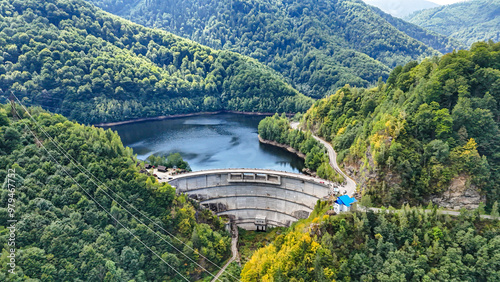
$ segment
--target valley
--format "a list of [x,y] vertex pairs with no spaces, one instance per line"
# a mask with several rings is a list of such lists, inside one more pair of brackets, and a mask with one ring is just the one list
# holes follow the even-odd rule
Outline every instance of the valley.
[[0,281],[422,281],[497,281],[500,262],[500,47],[498,40],[497,0],[474,0],[439,7],[427,1],[368,1],[380,9],[359,0],[182,0],[23,0],[0,0],[0,238]]
[[393,18],[380,11],[381,15],[359,0],[315,0],[297,1],[293,0],[279,1],[255,0],[232,1],[228,0],[195,0],[141,1],[91,0],[95,5],[107,11],[143,25],[162,29],[183,37],[189,38],[218,50],[228,50],[252,57],[282,74],[288,79],[292,86],[304,94],[316,98],[320,98],[347,84],[354,86],[365,87],[377,82],[380,77],[386,79],[391,69],[397,65],[461,48],[461,44],[444,36],[427,31],[402,21],[397,25],[393,25],[383,17]]
[[192,117],[170,119],[159,121],[152,121],[105,127],[118,132],[124,145],[133,149],[139,159],[144,160],[150,155],[168,155],[172,153],[180,153],[184,160],[188,162],[193,171],[212,169],[233,168],[249,168],[270,169],[300,173],[304,167],[303,160],[284,150],[268,145],[259,143],[257,135],[257,125],[265,116],[258,116],[231,114],[216,114],[214,115],[200,115]]

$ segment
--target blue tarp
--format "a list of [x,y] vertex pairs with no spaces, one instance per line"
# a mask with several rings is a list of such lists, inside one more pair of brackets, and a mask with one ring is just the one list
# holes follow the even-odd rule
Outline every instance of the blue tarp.
[[351,204],[358,201],[354,198],[352,198],[346,195],[345,195],[338,197],[336,201],[334,202],[340,205],[344,205],[348,207],[350,207]]

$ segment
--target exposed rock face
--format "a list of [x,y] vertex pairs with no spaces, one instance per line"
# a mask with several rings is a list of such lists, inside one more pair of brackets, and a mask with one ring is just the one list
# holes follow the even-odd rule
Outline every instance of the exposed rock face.
[[344,162],[344,167],[346,174],[350,177],[354,179],[359,188],[361,192],[365,190],[369,182],[377,180],[377,171],[373,168],[375,168],[375,164],[372,157],[371,152],[370,146],[369,145],[366,151],[366,157],[369,163],[370,169],[364,166],[364,163],[362,159],[358,159],[357,161],[350,161]]
[[300,210],[293,212],[293,216],[299,219],[304,219],[308,218],[310,213],[306,211]]
[[331,216],[337,215],[335,214],[337,213],[333,210],[329,210],[326,212],[326,215]]
[[470,184],[469,181],[467,181],[471,178],[465,175],[460,175],[451,180],[448,190],[439,196],[435,196],[430,198],[430,202],[431,201],[441,207],[445,208],[458,210],[463,207],[467,209],[476,209],[482,201],[484,204],[486,201],[486,197],[480,194],[476,186]]
[[[458,210],[462,208],[471,209],[476,209],[481,202],[486,203],[486,197],[480,194],[478,188],[470,183],[468,175],[459,175],[450,181],[448,189],[444,192],[442,194],[429,197],[427,200],[443,208]],[[344,162],[346,173],[355,180],[362,192],[371,182],[380,181],[377,176],[377,171],[373,169],[367,169],[362,160]],[[383,179],[387,184],[389,186],[400,183],[401,181],[397,172],[389,170],[385,174]],[[370,147],[368,147],[366,155],[371,168],[375,167],[370,151]]]

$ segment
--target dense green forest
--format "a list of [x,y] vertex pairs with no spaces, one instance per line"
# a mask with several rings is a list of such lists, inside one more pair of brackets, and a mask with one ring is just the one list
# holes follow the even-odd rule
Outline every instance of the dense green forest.
[[[403,22],[396,28],[360,0],[194,0],[88,0],[107,11],[149,27],[161,28],[217,49],[229,50],[250,56],[266,64],[290,79],[296,89],[309,96],[322,98],[328,92],[333,92],[348,83],[354,86],[367,86],[377,81],[379,77],[387,78],[391,68],[409,61],[439,54],[435,50],[449,52],[461,45],[443,36],[429,33],[421,28]],[[405,33],[407,29],[418,29],[409,36]]]
[[328,206],[325,202],[318,205],[309,219],[297,222],[287,231],[277,237],[274,242],[258,250],[242,270],[242,281],[316,281],[320,282],[329,281],[498,281],[500,277],[498,272],[500,259],[500,222],[496,220],[488,220],[480,219],[477,213],[464,212],[458,217],[440,214],[435,208],[430,214],[416,208],[405,208],[396,212],[365,213],[355,212],[333,216],[323,215]]
[[425,44],[434,48],[444,53],[447,53],[453,51],[453,49],[468,49],[474,41],[469,44],[465,44],[456,39],[442,35],[438,33],[408,22],[399,18],[390,16],[390,15],[385,13],[376,7],[372,7],[372,10],[389,23],[398,29],[402,31],[411,37],[417,39]]
[[377,87],[370,89],[362,89],[346,86],[330,97],[318,101],[304,116],[301,125],[330,141],[338,153],[338,161],[343,162],[361,187],[363,194],[371,197],[376,205],[390,205],[399,206],[406,202],[418,204],[426,201],[430,195],[438,195],[448,189],[451,181],[463,178],[466,187],[472,188],[486,196],[488,207],[500,199],[500,135],[499,127],[500,115],[500,44],[480,42],[473,45],[470,51],[463,50],[446,54],[440,58],[426,59],[422,63],[412,62],[403,67],[399,66],[392,71],[386,83],[380,81]]
[[316,172],[319,177],[340,183],[344,181],[343,177],[337,173],[335,171],[329,164],[329,158],[325,147],[318,141],[312,137],[310,132],[304,132],[300,130],[295,130],[291,128],[288,119],[285,115],[279,116],[276,114],[271,117],[267,117],[260,122],[258,126],[258,132],[260,137],[266,140],[275,141],[279,143],[288,145],[306,156],[305,161],[305,167],[312,172]]
[[307,110],[312,103],[311,99],[300,94],[285,82],[279,74],[253,59],[228,51],[217,51],[163,31],[146,28],[108,14],[81,0],[16,1],[12,0],[0,0],[0,93],[8,97],[11,91],[25,98],[24,102],[33,105],[41,105],[45,108],[82,122],[93,123],[172,114],[224,110],[271,112],[295,112]]
[[459,40],[469,47],[473,42],[493,40],[495,42],[500,42],[500,0],[474,0],[472,1],[465,1],[453,4],[420,11],[408,16],[406,19],[410,22],[433,31]]
[[[22,119],[13,119],[9,107],[2,105],[0,109],[0,178],[2,182],[0,197],[0,244],[4,247],[0,259],[0,281],[183,281],[166,262],[192,281],[208,276],[199,265],[212,271],[218,270],[207,259],[219,265],[230,256],[230,239],[222,221],[207,210],[201,210],[184,195],[177,196],[174,188],[165,183],[161,184],[154,178],[139,173],[135,157],[130,148],[124,148],[116,132],[74,123],[59,115],[51,115],[37,107],[29,110],[40,127],[25,115],[22,108],[16,107]],[[16,274],[9,274],[7,241],[9,234],[5,224],[10,219],[8,209],[9,189],[14,185],[16,232]],[[48,132],[61,148],[55,146],[43,131]],[[138,239],[160,255],[162,260],[145,247]],[[63,167],[59,166],[44,149],[45,147]],[[158,226],[177,237],[180,241],[170,236]],[[39,142],[32,136],[30,129],[39,138]],[[87,171],[77,166],[76,162],[80,163]],[[64,156],[60,149],[74,160]]]
[[[463,44],[392,17],[357,0],[89,0],[98,6],[141,24],[166,30],[147,28],[107,13],[83,0],[0,0],[0,100],[14,93],[29,107],[27,111],[17,104],[0,104],[0,273],[0,281],[209,281],[231,255],[231,235],[225,229],[225,221],[171,186],[143,173],[143,164],[131,150],[124,147],[117,132],[73,122],[96,123],[165,115],[224,110],[283,113],[307,112],[299,116],[301,130],[292,129],[285,114],[264,118],[258,125],[259,137],[288,145],[305,154],[305,166],[322,178],[342,183],[343,179],[330,167],[325,148],[312,136],[313,132],[332,143],[346,172],[356,179],[365,203],[402,208],[378,213],[357,211],[331,216],[331,202],[319,201],[309,218],[259,236],[241,231],[245,265],[231,264],[221,281],[234,281],[241,271],[241,281],[463,281],[500,281],[500,221],[481,219],[479,209],[471,213],[463,209],[458,217],[441,214],[432,204],[429,212],[411,207],[429,203],[431,196],[440,195],[457,179],[486,198],[486,210],[498,218],[500,193],[500,43],[478,41],[469,50],[451,51]],[[492,5],[478,26],[451,34],[467,43],[481,36],[495,36],[499,18],[487,20],[500,10]],[[191,170],[179,153],[166,156],[149,156],[146,163]],[[7,225],[15,217],[16,274],[8,274],[12,234]],[[499,3],[483,0],[449,13],[459,13],[465,24],[479,3]],[[254,242],[251,238],[263,238],[272,243]],[[437,50],[450,53],[440,57]],[[310,97],[325,97],[316,102]]]

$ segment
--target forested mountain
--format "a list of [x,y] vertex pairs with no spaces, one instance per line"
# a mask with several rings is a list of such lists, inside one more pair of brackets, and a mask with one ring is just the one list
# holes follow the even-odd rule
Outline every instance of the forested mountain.
[[291,128],[287,118],[285,115],[279,116],[276,114],[271,117],[267,117],[260,122],[258,128],[259,137],[265,140],[274,141],[281,144],[285,144],[299,152],[305,156],[305,167],[311,172],[316,172],[316,175],[323,179],[325,179],[342,184],[344,181],[343,177],[339,174],[330,166],[329,159],[326,149],[320,142],[313,138],[310,132],[306,132]]
[[422,42],[428,46],[435,48],[444,53],[452,52],[455,49],[468,49],[472,43],[468,45],[466,45],[458,40],[450,37],[447,37],[438,33],[429,30],[396,17],[394,17],[384,12],[376,7],[372,7],[372,10],[389,23],[401,31],[413,38],[418,38],[418,40]]
[[163,31],[146,28],[106,13],[84,1],[78,0],[19,1],[11,0],[0,0],[0,91],[7,97],[11,90],[19,96],[26,97],[29,104],[39,104],[46,108],[82,122],[93,123],[154,116],[226,109],[239,111],[290,112],[304,111],[312,104],[312,100],[300,94],[285,82],[279,74],[253,59],[227,51],[217,51]]
[[318,101],[304,116],[302,125],[328,140],[338,152],[338,161],[345,163],[345,169],[355,177],[365,196],[370,197],[375,204],[399,206],[403,203],[419,204],[428,201],[431,195],[439,195],[452,187],[466,191],[477,191],[486,198],[488,207],[500,199],[500,135],[499,127],[500,117],[500,44],[479,42],[473,45],[470,52],[463,50],[447,54],[440,58],[428,59],[421,63],[411,62],[403,67],[399,66],[392,71],[386,83],[380,82],[377,88],[362,89],[346,86],[330,97]]
[[277,237],[272,243],[256,251],[249,262],[245,264],[242,273],[242,282],[259,281],[316,281],[320,282],[333,281],[499,281],[498,267],[500,252],[500,221],[480,219],[478,213],[462,213],[458,218],[437,213],[435,209],[429,213],[413,208],[408,208],[395,212],[384,212],[377,214],[371,212],[363,213],[359,212],[330,216],[324,214],[329,207],[323,203],[316,207],[315,211],[308,220],[302,220]]
[[438,7],[439,5],[433,2],[424,0],[403,0],[405,1],[397,0],[362,0],[368,4],[376,7],[391,15],[396,17],[403,18],[414,12],[425,9],[428,9]]
[[[258,59],[289,78],[295,87],[304,94],[316,97],[324,97],[325,93],[332,92],[348,83],[354,86],[366,86],[377,81],[379,77],[387,78],[391,68],[409,61],[438,54],[436,51],[408,35],[394,27],[362,1],[356,0],[193,0],[88,0],[96,5],[110,12],[147,26],[161,28],[217,49],[231,50]],[[433,48],[442,52],[452,51],[456,46],[448,38],[427,33],[421,29],[422,37],[432,37],[426,41],[432,44]]]
[[[140,173],[130,149],[124,148],[118,135],[110,130],[79,125],[59,115],[51,115],[38,108],[29,109],[37,123],[33,122],[20,107],[15,108],[21,119],[13,118],[10,106],[2,105],[0,109],[0,175],[2,182],[0,216],[3,224],[10,218],[6,207],[12,188],[9,184],[15,183],[16,246],[17,274],[8,274],[8,251],[0,254],[0,280],[5,281],[30,281],[35,279],[46,281],[182,281],[182,275],[192,282],[208,276],[199,265],[212,271],[213,267],[208,260],[220,265],[229,255],[230,243],[229,234],[222,230],[223,223],[206,210],[202,211],[184,195],[177,196],[174,189],[167,184],[160,184],[153,178]],[[457,280],[496,281],[500,246],[500,221],[481,220],[478,212],[471,213],[463,212],[458,218],[439,214],[435,208],[429,213],[405,207],[400,211],[388,213],[357,212],[333,216],[324,215],[330,207],[326,202],[319,201],[309,219],[300,221],[281,234],[269,245],[257,250],[248,263],[243,266],[241,281],[280,281],[385,280]],[[158,230],[145,216],[151,219],[184,242],[184,244]],[[0,225],[0,241],[5,247],[9,234],[4,225]],[[141,241],[161,256],[163,262],[144,246]],[[51,135],[60,148],[53,144],[43,131]],[[131,209],[124,199],[135,206],[142,214]],[[84,172],[70,157],[89,170]],[[97,185],[90,180],[90,172],[96,177]],[[177,274],[166,263],[174,267],[181,274]],[[102,207],[93,201],[87,191]],[[191,261],[175,249],[182,251]]]
[[444,35],[452,37],[459,40],[468,46],[475,42],[492,40],[496,42],[500,41],[500,0],[472,0],[425,10],[414,13],[406,18],[410,22]]
[[[22,119],[13,119],[10,107],[3,104],[0,108],[0,177],[2,185],[0,196],[0,242],[4,249],[0,256],[0,281],[183,281],[181,275],[193,281],[208,275],[199,265],[211,271],[217,270],[207,259],[219,265],[230,256],[230,239],[222,221],[206,210],[202,211],[184,195],[177,196],[174,188],[165,183],[161,184],[153,177],[140,173],[131,149],[124,148],[117,133],[99,128],[85,126],[69,121],[60,115],[49,114],[36,107],[29,110],[38,124],[31,120],[20,106],[15,107]],[[8,219],[15,219],[15,246],[7,246],[10,231],[6,228]],[[16,274],[8,274],[9,248],[15,248]],[[54,145],[44,131],[51,136],[58,146]],[[10,217],[11,207],[15,209],[14,218]],[[151,252],[146,246],[157,253],[161,259]]]

